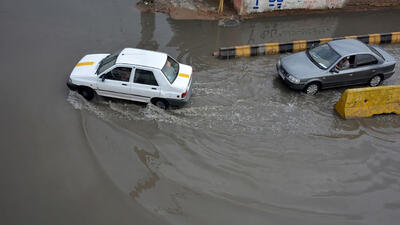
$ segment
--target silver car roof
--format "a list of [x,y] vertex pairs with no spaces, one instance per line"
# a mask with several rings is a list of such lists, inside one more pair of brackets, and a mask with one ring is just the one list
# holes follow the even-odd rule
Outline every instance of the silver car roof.
[[355,39],[341,39],[343,40],[338,40],[332,41],[328,43],[339,55],[344,56],[365,53],[372,53],[372,51],[368,48],[369,47],[360,41]]

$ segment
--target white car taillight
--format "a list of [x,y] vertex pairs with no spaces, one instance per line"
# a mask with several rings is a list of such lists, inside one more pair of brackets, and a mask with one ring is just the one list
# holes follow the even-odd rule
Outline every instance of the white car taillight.
[[188,91],[186,90],[185,92],[181,94],[181,98],[185,98],[187,94]]

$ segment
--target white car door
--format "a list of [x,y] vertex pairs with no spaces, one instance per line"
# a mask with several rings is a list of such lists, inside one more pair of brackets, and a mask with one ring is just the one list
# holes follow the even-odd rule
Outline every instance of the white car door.
[[97,83],[98,88],[97,92],[99,95],[111,97],[132,100],[131,89],[131,82],[128,82],[131,80],[132,68],[123,66],[118,66],[103,74],[99,76]]
[[146,68],[136,67],[134,72],[132,85],[131,92],[139,101],[148,102],[149,102],[151,98],[160,96],[160,92],[161,90],[156,78],[153,70],[151,69]]

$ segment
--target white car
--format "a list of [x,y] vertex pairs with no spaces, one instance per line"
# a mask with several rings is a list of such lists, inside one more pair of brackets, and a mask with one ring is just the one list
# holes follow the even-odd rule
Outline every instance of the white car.
[[192,75],[192,67],[184,64],[178,63],[176,60],[164,53],[146,50],[131,48],[127,48],[112,54],[92,54],[84,56],[78,63],[73,70],[67,83],[67,85],[71,90],[78,91],[85,99],[90,100],[96,95],[111,97],[142,102],[150,102],[159,107],[165,109],[171,106],[181,106],[187,102],[190,97],[193,78]]

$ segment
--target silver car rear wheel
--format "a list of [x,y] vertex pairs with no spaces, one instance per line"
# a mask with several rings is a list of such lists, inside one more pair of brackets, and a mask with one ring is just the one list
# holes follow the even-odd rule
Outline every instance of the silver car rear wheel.
[[375,87],[379,85],[380,84],[382,80],[381,76],[375,76],[370,80],[369,84],[371,87]]
[[308,85],[305,89],[305,93],[309,95],[315,95],[319,90],[319,85],[315,83],[312,83]]

